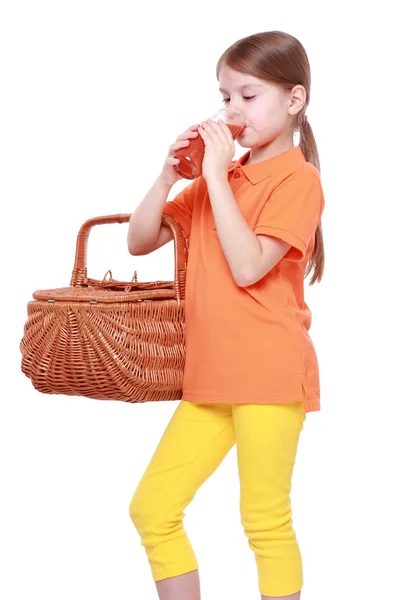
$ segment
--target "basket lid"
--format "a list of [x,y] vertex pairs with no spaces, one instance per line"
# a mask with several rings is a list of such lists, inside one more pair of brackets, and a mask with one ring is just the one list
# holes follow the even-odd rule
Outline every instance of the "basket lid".
[[81,302],[92,303],[139,302],[143,300],[164,299],[184,300],[185,296],[188,249],[188,243],[184,231],[177,221],[163,213],[162,218],[162,224],[166,225],[172,231],[175,244],[174,263],[174,281],[164,281],[138,282],[136,270],[131,281],[120,281],[113,278],[109,269],[102,280],[94,279],[87,276],[87,245],[89,234],[93,226],[114,223],[128,223],[132,215],[118,213],[89,219],[82,225],[78,233],[75,256],[75,260],[69,287],[41,290],[37,290],[32,294],[35,300],[51,302]]
[[[176,296],[173,286],[173,282],[163,282],[169,284],[168,286],[155,288],[150,288],[155,282],[141,282],[142,289],[130,291],[120,290],[113,290],[109,288],[97,289],[84,286],[70,286],[62,288],[39,290],[33,292],[33,298],[38,300],[62,302],[86,302],[95,303],[136,302],[144,300],[175,298]],[[146,289],[146,284],[150,287]]]

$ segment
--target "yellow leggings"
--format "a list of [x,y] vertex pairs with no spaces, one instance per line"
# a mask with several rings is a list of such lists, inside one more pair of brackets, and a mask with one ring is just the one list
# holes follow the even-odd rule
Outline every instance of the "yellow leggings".
[[184,509],[190,503],[199,487],[210,477],[236,442],[240,485],[240,506],[241,520],[249,546],[255,555],[260,593],[269,596],[285,596],[296,592],[303,587],[302,559],[295,532],[292,527],[292,515],[290,497],[292,475],[299,437],[306,416],[303,402],[284,404],[236,404],[194,403],[181,400],[170,420],[131,500],[129,513],[146,551],[154,582],[198,569],[198,563],[183,526]]

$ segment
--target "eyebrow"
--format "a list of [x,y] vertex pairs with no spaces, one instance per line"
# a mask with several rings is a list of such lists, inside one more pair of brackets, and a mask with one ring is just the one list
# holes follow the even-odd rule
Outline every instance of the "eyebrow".
[[[243,85],[238,88],[240,90],[247,87],[262,87],[261,84],[252,83],[248,83]],[[228,91],[222,88],[219,88],[219,91],[223,91],[227,92]]]

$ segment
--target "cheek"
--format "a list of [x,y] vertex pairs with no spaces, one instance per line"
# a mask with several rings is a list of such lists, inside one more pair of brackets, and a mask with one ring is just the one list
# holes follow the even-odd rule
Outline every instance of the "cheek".
[[267,108],[262,116],[260,120],[260,125],[265,131],[270,132],[274,132],[281,127],[282,119],[282,114],[281,109],[277,106],[273,106]]
[[267,130],[271,127],[271,123],[275,121],[272,108],[264,104],[252,107],[252,109],[247,113],[247,117],[249,122],[253,127],[259,131]]
[[268,138],[276,134],[280,128],[280,118],[281,120],[280,109],[275,104],[257,103],[257,105],[248,106],[246,113],[247,122],[249,123],[250,127],[246,135],[255,135]]

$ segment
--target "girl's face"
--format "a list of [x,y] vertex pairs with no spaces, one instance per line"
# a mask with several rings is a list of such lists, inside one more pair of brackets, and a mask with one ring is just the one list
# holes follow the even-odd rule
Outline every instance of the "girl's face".
[[298,112],[291,100],[292,91],[286,91],[274,83],[261,80],[234,70],[224,64],[220,69],[219,76],[220,91],[223,97],[223,104],[234,112],[242,113],[245,117],[246,127],[237,141],[241,146],[249,148],[266,144],[290,130],[294,113]]

